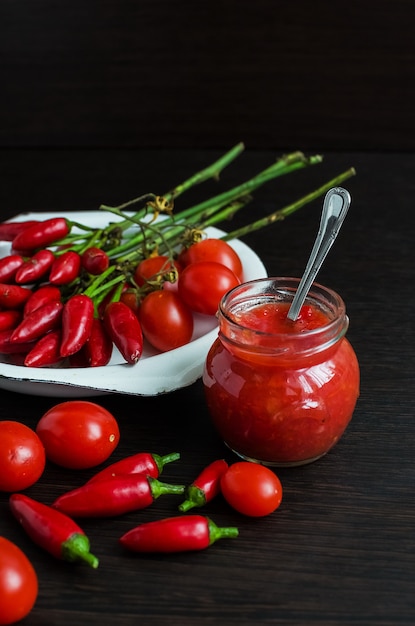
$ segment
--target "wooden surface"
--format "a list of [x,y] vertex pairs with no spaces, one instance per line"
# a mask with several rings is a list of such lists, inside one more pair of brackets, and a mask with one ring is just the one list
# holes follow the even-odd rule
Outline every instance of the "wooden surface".
[[[415,156],[409,154],[355,153],[326,153],[323,164],[271,183],[257,193],[249,210],[260,216],[289,203],[352,165],[358,174],[344,185],[352,194],[352,206],[339,238],[321,270],[320,281],[338,291],[345,299],[350,319],[349,336],[361,364],[361,394],[353,419],[343,438],[326,457],[307,467],[277,471],[284,486],[283,504],[272,516],[255,520],[233,513],[219,496],[203,510],[219,524],[238,524],[240,531],[239,539],[223,541],[200,553],[138,557],[125,554],[116,542],[120,535],[137,523],[176,513],[177,497],[163,496],[149,509],[114,519],[85,521],[83,526],[101,563],[97,570],[57,561],[30,542],[8,512],[7,494],[0,494],[0,533],[20,545],[34,562],[41,586],[36,607],[23,624],[32,626],[169,624],[173,626],[343,625],[412,626],[415,622],[414,576],[415,572],[414,440],[415,435],[413,382],[415,378],[413,212]],[[117,203],[149,191],[162,192],[220,155],[222,151],[118,150],[0,150],[0,203],[3,219],[24,211],[94,209],[102,202]],[[165,468],[163,477],[172,482],[190,482],[206,463],[220,457],[235,461],[211,428],[200,381],[173,394],[151,398],[112,395],[97,399],[118,418],[122,437],[112,461],[142,449],[158,453],[181,452],[181,460]],[[280,223],[243,239],[262,257],[270,275],[299,275],[303,269],[318,225],[321,203],[316,202]],[[0,391],[0,419],[18,419],[34,428],[43,413],[59,400]],[[26,493],[45,502],[88,478],[91,472],[74,473],[49,464],[41,480]],[[276,153],[247,150],[217,183],[222,190],[271,163]],[[202,196],[218,188],[209,182],[196,192]],[[249,220],[249,213],[238,218],[242,224]]]
[[412,150],[415,145],[415,48],[414,44],[415,6],[412,0],[369,0],[347,3],[336,0],[277,2],[270,0],[212,0],[200,2],[163,0],[62,0],[56,3],[49,0],[2,0],[0,7],[0,146],[67,146],[224,148],[243,139],[250,148],[333,150]]

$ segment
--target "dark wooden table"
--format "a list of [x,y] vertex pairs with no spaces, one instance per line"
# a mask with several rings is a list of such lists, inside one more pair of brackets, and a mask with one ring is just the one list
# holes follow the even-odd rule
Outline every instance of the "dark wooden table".
[[[124,554],[116,540],[134,524],[176,513],[177,497],[163,497],[150,509],[114,519],[84,521],[83,526],[101,563],[97,570],[56,561],[30,541],[10,516],[7,494],[0,494],[0,534],[19,544],[32,560],[39,575],[40,589],[36,607],[23,623],[31,626],[168,624],[177,626],[334,625],[412,626],[415,622],[415,550],[414,461],[415,299],[414,240],[415,154],[326,154],[322,165],[273,182],[257,192],[249,210],[260,216],[288,204],[353,165],[358,175],[344,184],[353,197],[347,221],[319,276],[319,280],[344,296],[350,318],[349,336],[361,363],[361,393],[353,420],[343,438],[326,457],[304,468],[277,470],[284,487],[283,504],[271,517],[250,520],[231,511],[220,497],[204,509],[219,525],[238,524],[241,533],[237,540],[223,541],[203,552],[164,556],[135,556]],[[116,204],[152,190],[160,194],[218,157],[220,151],[54,150],[0,150],[0,208],[2,220],[24,211],[96,209],[101,202]],[[162,454],[179,450],[182,459],[165,469],[164,477],[172,482],[190,482],[205,464],[220,456],[235,461],[213,431],[204,402],[201,381],[172,394],[151,398],[116,395],[101,396],[96,400],[115,414],[120,424],[121,440],[112,461],[142,449]],[[262,257],[270,275],[301,275],[318,226],[321,204],[319,200],[282,222],[243,239]],[[43,413],[60,399],[28,395],[1,390],[0,419],[17,419],[34,428]],[[26,493],[48,503],[65,490],[81,483],[91,472],[76,473],[48,464],[43,477]],[[228,188],[270,163],[278,154],[246,151],[223,175],[218,188]],[[207,183],[188,199],[216,191],[215,183]],[[234,223],[246,223],[250,215],[246,213]]]

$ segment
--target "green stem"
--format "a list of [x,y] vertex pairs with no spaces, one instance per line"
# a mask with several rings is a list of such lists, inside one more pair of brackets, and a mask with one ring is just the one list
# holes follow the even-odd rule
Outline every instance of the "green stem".
[[162,482],[157,479],[152,477],[148,477],[148,481],[153,498],[156,499],[161,495],[168,494],[183,494],[185,491],[185,485],[175,485]]
[[211,519],[207,518],[208,527],[209,533],[209,546],[220,539],[225,538],[233,538],[239,536],[239,531],[237,527],[218,527]]
[[97,568],[99,564],[98,558],[93,555],[90,551],[90,543],[88,537],[81,533],[73,533],[67,540],[62,543],[62,557],[64,561],[75,562],[84,561],[92,567]]
[[[185,227],[195,222],[201,227],[218,223],[232,217],[236,211],[247,203],[250,199],[250,193],[267,182],[275,178],[289,173],[295,170],[320,163],[323,159],[319,154],[306,158],[303,153],[297,151],[281,157],[273,164],[257,174],[247,181],[187,209],[182,211],[176,216],[168,217],[156,225],[160,235],[153,241],[154,247],[182,234]],[[136,247],[146,239],[153,227],[142,222],[136,215],[128,217],[117,208],[108,208],[112,212],[131,222],[139,225],[142,230],[134,239],[124,242],[110,252],[114,256],[125,253]],[[161,230],[176,224],[177,230],[172,229],[161,237]],[[222,209],[224,211],[218,214],[216,218],[207,220],[207,217]],[[132,255],[128,254],[120,258],[123,260],[130,259]]]
[[[163,195],[168,203],[192,187],[209,179],[218,179],[223,169],[231,163],[244,149],[244,145],[241,141],[215,162],[198,172],[194,174],[189,178],[175,187],[170,191]],[[135,215],[138,219],[143,218],[147,213],[147,201],[150,199],[155,200],[155,194],[148,194],[136,198],[114,207],[103,204],[98,208],[116,213],[117,208],[122,211],[132,206],[141,202],[145,202],[144,208]],[[123,229],[128,226],[127,221],[129,220],[125,220],[117,225]]]
[[168,200],[174,199],[192,187],[210,179],[218,180],[223,169],[229,165],[244,149],[244,144],[240,142],[224,155],[208,167],[198,172],[182,183],[178,185],[168,193],[164,194],[164,197]]
[[267,216],[240,228],[234,230],[220,238],[226,241],[238,238],[267,226],[277,221],[281,221],[296,211],[324,194],[331,188],[339,185],[343,182],[356,174],[354,167],[349,169],[332,179],[322,186],[293,203],[279,210],[274,212]]

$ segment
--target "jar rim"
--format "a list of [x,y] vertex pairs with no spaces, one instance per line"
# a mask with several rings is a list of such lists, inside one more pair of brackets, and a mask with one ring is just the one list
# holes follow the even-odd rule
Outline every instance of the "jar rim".
[[[222,298],[219,304],[218,313],[229,324],[240,331],[245,330],[260,336],[267,337],[293,338],[297,333],[290,333],[272,332],[255,329],[235,320],[231,312],[256,298],[264,300],[266,298],[272,299],[276,297],[285,302],[291,302],[300,282],[300,278],[294,277],[285,277],[271,276],[244,282],[229,290]],[[313,329],[302,329],[298,332],[297,336],[312,338],[324,334],[337,334],[337,330],[344,320],[347,328],[348,321],[345,304],[341,296],[335,291],[317,282],[313,282],[305,300],[305,304],[313,304],[322,310],[329,319],[328,323]]]

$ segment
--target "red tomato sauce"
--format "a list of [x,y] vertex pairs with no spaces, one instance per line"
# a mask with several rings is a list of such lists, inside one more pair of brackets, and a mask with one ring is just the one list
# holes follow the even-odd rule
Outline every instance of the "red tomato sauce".
[[313,461],[325,454],[340,439],[352,416],[359,393],[359,366],[354,350],[345,336],[305,354],[301,353],[265,355],[256,351],[263,333],[271,335],[276,347],[279,337],[284,338],[285,346],[290,346],[286,336],[313,335],[312,331],[326,326],[330,321],[324,312],[316,307],[307,305],[302,308],[298,321],[293,322],[287,318],[289,303],[274,301],[239,310],[232,314],[232,319],[246,329],[257,331],[252,333],[252,349],[240,349],[237,338],[228,343],[223,336],[215,341],[207,356],[203,378],[207,403],[215,428],[228,446],[242,457],[272,465],[298,465]]

